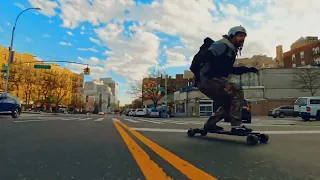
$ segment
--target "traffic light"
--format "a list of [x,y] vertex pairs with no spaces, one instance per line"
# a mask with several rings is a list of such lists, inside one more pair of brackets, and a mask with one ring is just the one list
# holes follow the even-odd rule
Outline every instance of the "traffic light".
[[88,68],[85,68],[83,69],[84,75],[90,75],[90,68],[86,67]]

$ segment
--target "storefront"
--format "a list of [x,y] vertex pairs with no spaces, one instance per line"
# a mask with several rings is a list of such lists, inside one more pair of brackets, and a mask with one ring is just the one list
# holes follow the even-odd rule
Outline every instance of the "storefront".
[[211,100],[199,100],[199,116],[211,116],[213,113],[213,101]]

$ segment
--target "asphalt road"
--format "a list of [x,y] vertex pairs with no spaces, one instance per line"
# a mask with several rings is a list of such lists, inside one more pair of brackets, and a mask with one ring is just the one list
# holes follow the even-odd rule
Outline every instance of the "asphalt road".
[[[260,119],[253,120],[253,124],[247,125],[257,131],[263,131],[269,134],[270,140],[268,144],[259,144],[255,146],[249,146],[245,144],[245,137],[209,134],[205,137],[187,137],[186,130],[191,127],[202,127],[205,119],[184,119],[180,118],[162,119],[137,118],[121,116],[111,117],[107,116],[59,115],[24,115],[18,119],[12,119],[8,117],[0,117],[0,138],[1,142],[0,151],[0,180],[68,180],[73,179],[88,180],[109,179],[113,180],[144,179],[191,179],[208,180],[212,179],[249,180],[271,180],[275,179],[284,180],[320,179],[320,158],[319,154],[320,124],[316,122],[306,123],[295,120],[288,120]],[[229,128],[227,123],[220,123],[227,129]]]

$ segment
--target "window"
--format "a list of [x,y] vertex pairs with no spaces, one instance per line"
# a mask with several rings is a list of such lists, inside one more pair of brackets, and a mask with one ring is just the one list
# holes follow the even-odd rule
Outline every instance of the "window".
[[296,66],[296,64],[292,64],[292,67],[295,68]]
[[314,99],[310,99],[310,104],[320,104],[320,100]]
[[317,48],[312,48],[312,50],[313,54],[312,52],[313,55],[320,54],[320,47],[315,47]]
[[292,61],[294,61],[296,57],[295,58],[295,54],[292,54]]
[[303,59],[304,57],[304,51],[300,52],[300,58]]
[[307,98],[300,98],[296,100],[295,105],[298,105],[303,106],[307,105]]

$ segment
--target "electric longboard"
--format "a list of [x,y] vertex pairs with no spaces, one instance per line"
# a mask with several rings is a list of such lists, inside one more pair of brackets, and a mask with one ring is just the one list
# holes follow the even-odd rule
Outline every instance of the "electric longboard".
[[260,143],[267,143],[269,139],[269,137],[267,134],[263,134],[256,132],[245,133],[239,134],[235,134],[230,131],[221,130],[215,131],[206,131],[203,129],[196,128],[194,129],[190,128],[187,133],[189,137],[192,137],[196,135],[194,134],[201,134],[201,136],[206,136],[208,132],[209,133],[222,134],[228,135],[239,136],[247,136],[246,143],[249,145],[256,145],[260,140]]

